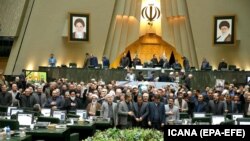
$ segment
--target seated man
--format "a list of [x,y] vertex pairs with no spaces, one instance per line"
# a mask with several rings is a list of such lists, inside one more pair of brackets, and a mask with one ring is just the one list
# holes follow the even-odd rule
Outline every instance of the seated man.
[[209,62],[205,59],[207,58],[203,58],[203,60],[201,66],[201,70],[205,70],[209,68],[210,66]]
[[223,58],[221,62],[220,62],[218,66],[218,70],[227,69],[227,65],[228,66],[224,59]]
[[135,69],[137,65],[141,65],[141,60],[136,53],[134,60],[133,58],[133,66]]

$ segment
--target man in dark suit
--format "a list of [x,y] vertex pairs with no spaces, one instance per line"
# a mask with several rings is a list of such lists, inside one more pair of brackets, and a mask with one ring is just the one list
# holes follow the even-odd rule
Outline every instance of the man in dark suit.
[[123,56],[120,61],[120,67],[127,68],[125,67],[129,67],[130,63],[130,61],[128,57],[127,58],[126,53],[124,53]]
[[76,92],[73,90],[71,90],[70,93],[70,98],[65,99],[65,104],[64,106],[67,111],[79,109],[82,109],[83,107],[82,103],[80,99],[76,97]]
[[219,63],[218,70],[227,69],[227,65],[228,66],[224,59],[221,59],[223,60]]
[[208,104],[208,108],[207,112],[209,113],[213,113],[215,115],[223,115],[225,108],[224,102],[219,100],[219,95],[218,93],[214,93],[213,100],[210,100]]
[[63,108],[64,106],[64,99],[60,96],[58,95],[57,90],[58,89],[54,90],[53,89],[52,95],[53,96],[49,97],[45,105],[46,108],[51,108],[53,110],[59,110]]
[[92,66],[97,67],[98,65],[98,61],[97,57],[96,57],[92,54],[91,53],[90,60],[90,66]]
[[198,96],[198,101],[195,102],[194,112],[206,112],[207,110],[207,104],[204,100],[204,96],[201,94],[199,95]]
[[160,130],[164,125],[165,121],[165,108],[163,103],[159,101],[161,100],[160,95],[153,95],[154,99],[154,102],[150,102],[148,105],[149,112],[148,119],[148,125],[153,128],[156,129]]
[[17,97],[19,97],[20,101],[20,105],[21,107],[25,107],[34,108],[32,107],[36,104],[38,104],[35,98],[32,94],[32,92],[30,88],[26,88],[24,94],[20,95],[17,95]]
[[153,58],[151,59],[151,63],[154,65],[152,66],[156,65],[160,64],[159,63],[157,58],[155,54],[153,54]]
[[209,62],[205,59],[207,58],[203,58],[203,60],[201,66],[201,70],[205,70],[209,68],[210,66]]
[[83,68],[87,68],[90,64],[90,57],[89,53],[86,53],[85,56],[84,65],[83,63]]
[[135,69],[137,65],[141,65],[141,60],[136,53],[134,60],[133,58],[133,66]]
[[186,71],[190,70],[190,66],[189,61],[185,56],[182,57],[183,61],[183,64],[184,68]]
[[135,118],[134,116],[135,120],[135,126],[141,127],[145,127],[143,128],[147,127],[147,123],[148,109],[147,107],[148,103],[144,103],[143,101],[143,97],[142,96],[138,96],[137,98],[137,102],[135,103],[134,104],[134,110]]
[[109,68],[110,67],[110,63],[109,59],[105,56],[102,57],[103,68]]
[[7,92],[7,87],[4,83],[1,87],[0,98],[0,105],[5,106],[10,106],[12,103],[12,97],[11,93]]

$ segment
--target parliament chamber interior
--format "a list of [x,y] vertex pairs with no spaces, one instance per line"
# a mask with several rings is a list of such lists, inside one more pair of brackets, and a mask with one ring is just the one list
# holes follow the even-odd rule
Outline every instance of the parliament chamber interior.
[[233,0],[229,2],[225,0],[211,0],[207,1],[187,0],[77,0],[70,1],[60,0],[0,0],[0,140],[47,141],[58,139],[68,141],[123,140],[147,140],[158,141],[165,140],[165,130],[171,125],[177,128],[187,125],[207,125],[212,128],[216,125],[250,125],[250,64],[249,57],[250,31],[248,27],[250,23],[250,18],[248,17],[250,0]]

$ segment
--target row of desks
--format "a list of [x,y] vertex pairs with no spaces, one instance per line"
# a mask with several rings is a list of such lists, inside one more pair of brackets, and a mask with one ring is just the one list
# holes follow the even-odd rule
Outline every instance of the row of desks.
[[97,121],[99,122],[91,123],[77,124],[69,125],[68,124],[66,128],[58,128],[54,129],[40,128],[32,130],[26,131],[26,136],[21,138],[22,137],[17,137],[13,136],[11,139],[11,141],[18,140],[24,141],[43,140],[54,140],[54,139],[62,141],[70,141],[70,134],[75,133],[79,133],[79,138],[80,140],[85,139],[88,137],[93,136],[97,129],[98,130],[104,130],[111,127],[110,123],[106,121]]

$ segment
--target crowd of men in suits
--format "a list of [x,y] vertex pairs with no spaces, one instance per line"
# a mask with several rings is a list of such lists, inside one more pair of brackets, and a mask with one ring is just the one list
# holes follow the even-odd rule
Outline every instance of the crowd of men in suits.
[[152,85],[134,86],[126,85],[122,86],[118,86],[115,81],[107,83],[93,79],[89,83],[79,82],[81,83],[70,82],[66,79],[61,79],[48,83],[43,82],[36,84],[31,84],[27,83],[25,86],[21,85],[18,78],[13,82],[9,82],[9,86],[5,84],[1,85],[0,98],[0,106],[7,106],[28,107],[32,108],[36,105],[42,108],[50,108],[54,110],[60,109],[69,111],[79,109],[86,109],[89,116],[96,116],[96,112],[100,109],[102,117],[111,119],[113,126],[115,126],[123,129],[133,127],[151,128],[160,129],[171,121],[176,121],[180,119],[180,112],[187,112],[191,118],[193,112],[205,112],[217,115],[222,115],[226,113],[243,113],[246,115],[250,115],[250,94],[248,85],[236,87],[232,84],[226,84],[223,89],[219,90],[215,88],[204,87],[204,91],[198,90],[191,90],[180,83],[178,90],[176,90],[168,85],[163,88],[157,88]]

